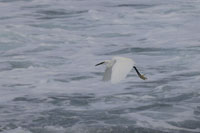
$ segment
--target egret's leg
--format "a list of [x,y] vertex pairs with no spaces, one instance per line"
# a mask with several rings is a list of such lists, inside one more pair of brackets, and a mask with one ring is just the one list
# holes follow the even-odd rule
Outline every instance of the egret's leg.
[[138,75],[141,79],[146,80],[147,78],[143,75],[141,75],[137,68],[135,66],[133,67]]

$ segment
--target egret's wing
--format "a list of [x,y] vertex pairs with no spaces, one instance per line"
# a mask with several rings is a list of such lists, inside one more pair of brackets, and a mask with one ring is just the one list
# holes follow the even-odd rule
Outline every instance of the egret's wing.
[[111,80],[112,68],[113,67],[107,67],[104,73],[103,80],[103,81],[107,81]]
[[111,83],[117,83],[126,77],[129,72],[130,72],[133,67],[134,63],[131,59],[123,58],[116,58],[115,61],[116,59],[116,63],[113,65],[112,70],[111,79]]

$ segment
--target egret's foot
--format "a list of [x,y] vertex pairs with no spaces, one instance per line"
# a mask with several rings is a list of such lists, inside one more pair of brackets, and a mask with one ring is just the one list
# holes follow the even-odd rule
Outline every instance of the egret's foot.
[[148,79],[143,75],[140,75],[139,77],[144,80]]

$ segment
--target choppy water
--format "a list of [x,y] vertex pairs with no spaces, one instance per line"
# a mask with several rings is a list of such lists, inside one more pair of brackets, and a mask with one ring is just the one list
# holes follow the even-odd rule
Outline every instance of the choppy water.
[[[9,133],[129,133],[200,133],[200,60],[200,0],[170,0],[166,1],[158,0],[55,0],[0,0],[0,120],[0,132]],[[140,80],[133,70],[126,79],[119,84],[114,85],[100,81],[105,67],[94,67],[95,64],[103,60],[112,58],[115,55],[133,58],[137,64],[139,70],[148,77],[147,81]]]

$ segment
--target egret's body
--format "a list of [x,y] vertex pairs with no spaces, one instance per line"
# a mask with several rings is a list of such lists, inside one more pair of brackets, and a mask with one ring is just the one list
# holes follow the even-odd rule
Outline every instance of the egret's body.
[[131,68],[135,68],[136,72],[137,72],[138,76],[144,80],[146,79],[148,78],[146,78],[142,75],[141,75],[135,66],[135,64],[133,60],[129,58],[119,57],[113,57],[112,60],[107,60],[98,64],[95,65],[98,66],[96,65],[106,64],[106,69],[104,73],[103,80],[104,81],[111,81],[111,83],[117,83],[126,78],[127,74],[133,69]]

